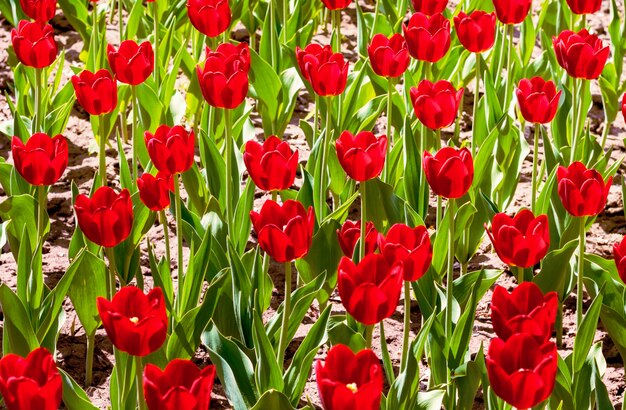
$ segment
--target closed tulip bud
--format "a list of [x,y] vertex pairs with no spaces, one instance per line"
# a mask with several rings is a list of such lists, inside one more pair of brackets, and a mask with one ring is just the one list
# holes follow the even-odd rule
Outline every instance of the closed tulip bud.
[[494,5],[496,15],[499,21],[505,24],[518,24],[524,21],[528,14],[533,0],[492,0]]
[[201,370],[190,360],[174,359],[168,363],[164,371],[152,364],[146,364],[143,375],[143,388],[147,406],[149,410],[205,410],[209,408],[212,387],[216,371],[213,365],[207,366]]
[[368,54],[372,68],[377,75],[389,78],[395,78],[401,76],[406,70],[410,62],[410,57],[407,48],[405,40],[401,35],[396,33],[389,38],[382,34],[376,34],[368,47]]
[[144,135],[144,139],[150,158],[154,165],[159,171],[173,175],[178,173],[182,173],[190,169],[194,161],[194,155],[195,137],[193,131],[186,131],[184,127],[180,126],[170,127],[166,125],[159,126],[154,134],[146,131]]
[[56,10],[56,0],[20,0],[20,3],[22,10],[26,15],[34,20],[39,21],[45,22],[49,21],[54,17]]
[[532,211],[525,209],[520,211],[512,218],[504,213],[497,213],[493,219],[491,231],[487,230],[487,233],[498,255],[503,262],[510,266],[516,266],[524,268],[532,267],[545,257],[548,251],[550,243],[550,234],[549,230],[548,219],[546,215],[540,215],[535,217]]
[[450,47],[450,21],[439,13],[433,14],[430,18],[426,13],[417,12],[411,16],[407,24],[403,25],[403,30],[410,55],[414,58],[421,61],[425,61],[433,63],[439,61],[448,51]]
[[118,81],[123,83],[133,85],[138,85],[144,82],[152,73],[154,69],[154,54],[151,43],[147,41],[139,44],[132,40],[126,40],[121,43],[120,47],[116,51],[115,47],[108,45],[107,52],[109,64]]
[[356,265],[350,258],[343,256],[338,267],[338,289],[341,300],[347,312],[359,322],[366,325],[373,325],[392,315],[395,311],[399,300],[403,279],[403,266],[401,261],[390,265],[382,254],[368,254]]
[[164,297],[161,288],[157,287],[152,290],[146,295],[138,288],[134,286],[125,286],[116,293],[111,300],[101,297],[97,297],[97,309],[108,337],[116,348],[133,356],[143,357],[156,351],[162,346],[167,336],[168,319]]
[[170,206],[170,198],[169,193],[174,190],[174,182],[171,174],[164,173],[160,171],[154,176],[148,173],[144,173],[141,177],[137,179],[137,184],[141,201],[143,202],[146,207],[153,211],[160,211]]
[[132,227],[133,219],[133,209],[129,191],[125,188],[118,194],[110,187],[104,186],[97,189],[91,198],[82,194],[77,196],[74,207],[76,214],[78,225],[87,238],[98,245],[106,247],[114,247],[126,239],[129,235]]
[[461,99],[463,95],[464,89],[456,90],[452,84],[446,80],[440,80],[434,83],[427,80],[422,80],[417,87],[412,87],[410,91],[411,101],[417,118],[428,128],[435,130],[447,127],[453,124],[456,118]]
[[95,73],[85,70],[78,75],[74,75],[71,79],[76,95],[78,101],[83,108],[91,115],[98,115],[111,113],[116,108],[118,99],[117,88],[117,83],[107,69],[101,69]]
[[438,13],[443,13],[447,6],[449,0],[411,0],[412,5],[415,12],[423,13],[429,16],[432,16]]
[[488,13],[484,11],[478,10],[468,15],[463,12],[454,17],[454,25],[460,42],[469,52],[480,53],[491,48],[495,42],[496,22],[496,18],[495,13]]
[[539,343],[531,334],[519,333],[511,336],[506,342],[499,338],[492,339],[486,359],[487,371],[490,383],[494,393],[509,404],[519,409],[529,409],[539,404],[548,398],[552,392],[554,387],[557,373],[558,355],[555,344],[551,342]]
[[383,170],[387,148],[387,137],[384,135],[377,137],[371,132],[367,131],[363,131],[355,135],[345,130],[336,141],[336,149],[339,162],[344,170],[350,178],[362,182],[378,177]]
[[602,2],[601,0],[566,0],[569,7],[574,14],[580,14],[578,15],[587,14],[591,14],[595,13],[600,10]]
[[346,345],[336,344],[329,351],[325,361],[318,360],[315,365],[315,371],[320,397],[324,410],[379,410],[383,386],[383,371],[380,361],[372,350],[366,348],[355,354]]
[[557,170],[558,194],[565,209],[573,216],[595,216],[602,212],[606,204],[608,194],[612,181],[612,176],[605,182],[600,173],[594,169],[587,169],[583,163],[575,162],[568,167],[559,166]]
[[8,410],[57,410],[61,403],[63,382],[53,357],[45,347],[39,347],[28,354],[26,359],[15,354],[5,354],[0,361],[0,393]]
[[255,141],[248,141],[245,146],[245,150],[243,154],[243,159],[248,172],[257,187],[265,191],[276,191],[285,190],[292,186],[295,179],[298,163],[299,154],[297,150],[292,151],[289,145],[286,141],[282,141],[277,137],[272,135],[261,144]]
[[617,269],[617,271],[622,281],[626,284],[626,237],[623,237],[620,243],[615,243],[613,246],[613,251],[614,259]]
[[[352,258],[357,243],[360,238],[360,222],[356,221],[346,220],[339,231],[337,230],[338,241],[344,255],[350,258]],[[365,252],[367,254],[374,253],[378,246],[379,234],[374,225],[370,220],[366,225]]]
[[470,152],[467,148],[457,149],[450,147],[444,147],[437,152],[434,156],[428,152],[424,152],[423,162],[423,166],[428,183],[435,194],[443,197],[452,199],[461,197],[467,193],[473,181],[474,173],[473,159]]
[[11,30],[11,41],[16,55],[20,62],[27,66],[40,69],[50,66],[56,59],[58,50],[54,37],[54,32],[52,26],[42,21],[31,22],[23,20],[18,23],[18,27]]
[[555,116],[558,108],[561,91],[556,92],[556,87],[554,81],[547,81],[540,77],[534,77],[530,79],[522,79],[516,92],[517,99],[520,110],[524,119],[529,122],[543,124],[551,122]]
[[569,30],[562,31],[557,37],[553,37],[553,44],[557,60],[560,66],[565,69],[568,74],[575,78],[581,78],[590,80],[598,78],[601,74],[603,70],[610,53],[609,47],[603,45],[602,41],[597,35],[589,33],[585,28],[577,33]]
[[237,46],[227,43],[218,46],[216,50],[206,49],[206,59],[203,68],[197,67],[197,73],[202,93],[206,101],[213,107],[222,108],[233,109],[240,105],[244,100],[247,94],[249,85],[248,74],[250,63],[250,55],[248,47],[246,43],[241,43]]
[[231,21],[231,11],[228,0],[187,0],[187,11],[189,19],[193,26],[200,32],[209,37],[216,37],[222,34],[230,27]]
[[331,10],[338,10],[347,8],[350,4],[351,4],[352,0],[322,0],[322,2],[326,8],[330,9]]
[[403,263],[404,281],[415,281],[421,278],[427,271],[430,266],[432,259],[433,249],[427,229],[423,226],[419,226],[412,228],[403,224],[394,224],[390,229],[385,237],[381,235],[379,239],[381,252],[389,264],[392,264],[399,261]]
[[25,144],[18,138],[14,136],[12,140],[12,152],[14,164],[17,171],[29,184],[37,186],[46,185],[46,186],[53,185],[61,177],[67,166],[68,162],[68,146],[67,141],[62,135],[58,135],[51,137],[44,133],[36,133],[31,136]]
[[259,245],[263,250],[279,263],[290,262],[303,257],[308,253],[312,240],[314,225],[314,215],[312,206],[306,211],[300,202],[293,200],[287,200],[281,205],[274,201],[266,200],[259,212],[251,211],[250,215],[254,229],[257,234]]
[[323,46],[316,44],[310,44],[304,50],[297,47],[296,52],[297,60],[301,71],[304,78],[309,81],[315,93],[321,96],[336,96],[342,94],[346,87],[348,71],[348,64],[341,53],[333,53],[332,49],[329,45]]

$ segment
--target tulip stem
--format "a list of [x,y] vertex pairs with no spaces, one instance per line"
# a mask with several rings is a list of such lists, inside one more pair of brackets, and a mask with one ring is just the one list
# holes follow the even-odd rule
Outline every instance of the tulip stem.
[[132,180],[136,181],[138,177],[137,145],[137,132],[136,128],[138,116],[138,108],[136,93],[136,86],[131,86],[131,94],[132,116],[131,134],[132,152]]
[[463,112],[464,98],[464,93],[461,94],[461,95],[458,113],[455,123],[454,136],[453,140],[456,145],[459,146],[460,144],[460,123],[462,116]]
[[442,207],[442,198],[441,196],[437,196],[437,200],[436,219],[436,229],[439,229],[441,225],[441,219],[443,205]]
[[538,123],[535,124],[534,135],[533,158],[532,174],[531,183],[532,184],[531,191],[531,210],[535,213],[537,212],[536,207],[536,194],[538,181],[537,180],[538,154],[538,145],[540,129],[541,125]]
[[106,133],[104,125],[104,115],[99,115],[99,129],[100,133],[99,150],[99,171],[101,182],[101,186],[107,186],[106,161]]
[[92,382],[93,366],[93,362],[95,342],[95,332],[91,332],[93,333],[86,335],[86,346],[87,350],[86,355],[86,360],[85,387],[91,386]]
[[278,359],[278,364],[282,372],[284,364],[284,356],[287,345],[287,341],[289,324],[289,318],[291,306],[291,262],[287,262],[284,264],[285,276],[285,290],[284,303],[281,330],[277,355]]
[[147,408],[144,396],[143,385],[143,365],[141,356],[135,356],[134,358],[135,360],[136,366],[136,382],[137,390],[138,410],[147,410]]
[[517,282],[519,286],[521,284],[524,282],[524,269],[523,267],[515,266],[511,266],[512,269],[515,270]]
[[404,281],[404,319],[403,340],[401,362],[401,372],[405,370],[408,357],[408,352],[410,332],[410,326],[411,322],[410,317],[411,297],[410,293],[411,289],[411,281]]
[[474,93],[473,111],[472,124],[472,131],[471,150],[472,158],[475,158],[476,154],[476,145],[474,140],[476,136],[475,133],[477,122],[478,105],[479,99],[479,94],[481,78],[481,57],[480,53],[476,53],[476,85]]
[[513,34],[514,26],[513,24],[505,26],[505,33],[507,33],[507,74],[505,80],[505,88],[504,111],[505,113],[508,112],[512,90],[510,92],[510,86],[512,82],[512,78],[513,70],[511,66],[512,55],[513,51]]
[[340,29],[341,19],[341,10],[333,10],[332,12],[333,26],[335,38],[334,37],[335,42],[334,47],[335,48],[334,53],[341,53],[341,33]]
[[165,245],[165,253],[168,266],[171,270],[171,259],[170,246],[169,231],[167,222],[167,218],[164,210],[159,211],[159,218],[162,225],[164,237]]
[[108,268],[109,276],[108,283],[107,296],[110,300],[115,294],[116,292],[116,271],[115,256],[113,248],[109,248],[105,247],[104,251],[109,261]]
[[124,37],[123,34],[124,30],[123,13],[123,0],[118,0],[118,13],[119,33],[119,38],[120,46],[123,41]]
[[183,256],[183,247],[182,224],[182,216],[180,190],[180,185],[179,172],[173,176],[174,180],[175,209],[177,244],[177,262],[178,276],[177,299],[176,297],[177,314],[181,314],[183,303],[182,297],[183,295],[184,281]]
[[376,33],[376,29],[379,15],[379,6],[381,2],[380,1],[376,1],[374,16],[373,22],[370,34],[368,39],[370,43],[373,37]]
[[577,332],[580,331],[580,327],[582,323],[583,315],[583,290],[584,286],[583,282],[584,274],[583,276],[584,265],[586,238],[586,217],[582,216],[584,217],[580,217],[579,238],[579,255],[577,277],[577,311],[576,309],[577,317]]
[[562,347],[563,325],[563,303],[560,299],[558,302],[556,318],[555,324],[556,336],[556,344],[558,348]]
[[159,24],[158,5],[158,1],[153,1],[152,4],[153,11],[154,33],[154,74],[156,86],[158,90],[160,84],[159,79],[159,73],[160,68],[159,59],[159,30],[160,26]]
[[[391,78],[388,78],[387,110],[387,133],[388,139],[386,156],[386,160],[384,164],[384,174],[383,172],[385,182],[391,183],[390,178],[389,172],[390,172],[389,164],[391,148],[392,143],[395,141],[393,137],[392,118],[392,101],[393,83]],[[377,2],[377,8],[379,3]]]
[[455,243],[454,239],[455,232],[454,228],[455,206],[455,200],[451,198],[448,199],[447,212],[449,215],[448,259],[446,293],[446,311],[445,334],[448,341],[452,336],[452,314],[453,286],[454,276],[453,272],[455,252]]
[[366,325],[365,328],[365,348],[370,349],[371,349],[373,335],[374,325]]
[[323,136],[322,146],[320,148],[322,151],[320,178],[319,207],[319,213],[318,217],[321,222],[325,216],[326,193],[327,185],[326,181],[327,171],[327,159],[329,146],[330,142],[331,122],[332,111],[331,107],[332,103],[332,97],[326,97],[326,124]]
[[318,127],[319,105],[319,97],[315,92],[315,106],[313,124],[313,135],[312,142],[311,146],[314,146],[317,141],[318,133]]
[[41,76],[41,72],[44,69],[35,69],[34,103],[33,123],[31,127],[32,134],[39,132],[43,132],[40,125],[40,118],[43,113],[40,109],[41,101],[42,83]]
[[43,185],[36,187],[37,193],[38,211],[37,226],[37,230],[39,237],[39,239],[42,246],[44,242],[45,227],[44,222],[47,212],[47,208],[46,187]]
[[573,122],[571,148],[570,158],[570,162],[574,162],[576,159],[576,154],[578,142],[579,126],[579,114],[580,108],[578,102],[578,94],[579,84],[578,79],[572,78],[573,85],[572,98],[572,118]]
[[367,226],[366,203],[366,192],[365,181],[361,181],[359,187],[361,198],[361,227],[360,231],[359,252],[359,261],[363,260],[365,256],[366,250],[366,236],[367,232],[366,226]]
[[232,172],[232,153],[233,149],[231,117],[231,110],[228,109],[224,109],[225,131],[225,154],[226,180],[226,203],[225,205],[229,237],[232,236],[233,213],[232,206],[233,199]]

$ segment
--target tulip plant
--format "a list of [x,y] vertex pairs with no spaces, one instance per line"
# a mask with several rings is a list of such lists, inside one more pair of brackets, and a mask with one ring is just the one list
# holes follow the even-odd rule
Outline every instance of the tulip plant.
[[[621,358],[610,358],[623,375],[626,341],[626,240],[610,239],[614,261],[587,247],[587,234],[598,234],[607,206],[626,186],[617,173],[622,161],[607,138],[626,121],[626,83],[623,79],[626,19],[618,2],[609,0],[605,28],[586,20],[602,15],[600,0],[565,0],[534,4],[529,0],[478,0],[455,3],[442,0],[357,1],[349,0],[91,0],[0,0],[0,11],[11,29],[7,65],[11,72],[5,100],[12,117],[0,123],[11,150],[0,157],[0,250],[14,279],[1,283],[2,335],[0,394],[7,409],[208,409],[220,394],[224,407],[236,409],[414,410],[611,409],[624,404],[624,383],[611,391],[606,384],[608,350],[615,348]],[[61,361],[60,336],[78,325],[85,332],[84,375],[77,376]],[[106,380],[93,376],[103,337],[113,345]],[[45,255],[62,247],[65,262],[61,277],[51,277]],[[77,54],[58,24],[63,15],[82,50]],[[78,163],[94,159],[85,182],[72,173]],[[59,222],[59,194],[71,210],[71,223]],[[107,386],[105,403],[96,402],[92,394],[94,385]],[[77,135],[87,135],[92,143],[81,153]],[[57,244],[59,224],[68,241]]]

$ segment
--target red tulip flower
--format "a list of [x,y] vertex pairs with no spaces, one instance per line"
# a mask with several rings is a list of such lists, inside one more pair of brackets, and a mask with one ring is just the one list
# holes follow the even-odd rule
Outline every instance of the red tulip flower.
[[434,83],[427,80],[422,80],[417,87],[412,87],[410,91],[410,96],[416,117],[427,127],[434,130],[444,128],[450,126],[455,120],[464,90],[463,88],[456,90],[452,84],[446,80],[440,80]]
[[382,34],[376,34],[368,47],[368,54],[372,68],[377,75],[389,78],[395,78],[400,76],[405,72],[408,67],[410,62],[410,58],[405,39],[401,35],[396,33],[389,38]]
[[414,11],[425,14],[429,16],[432,16],[439,13],[443,13],[447,6],[449,0],[411,0],[413,7]]
[[62,398],[62,380],[53,357],[45,347],[39,347],[28,354],[26,359],[15,354],[6,354],[0,361],[0,393],[8,410],[55,410],[59,408]]
[[624,118],[625,122],[626,120],[626,93],[625,93],[622,98],[621,104],[621,108],[622,114]]
[[166,125],[159,126],[154,134],[147,131],[144,134],[144,140],[151,160],[158,170],[172,175],[185,172],[190,169],[194,161],[194,151],[195,137],[193,131],[187,132],[183,126],[178,126],[170,127]]
[[54,17],[56,10],[56,0],[20,0],[20,4],[23,12],[29,17],[33,19],[33,20],[45,22],[50,21]]
[[137,184],[141,201],[143,202],[146,207],[153,211],[160,211],[170,206],[170,198],[169,193],[174,190],[174,182],[171,174],[166,173],[159,171],[156,176],[154,176],[148,173],[144,173],[141,177],[137,179]]
[[51,137],[44,133],[35,133],[28,140],[25,145],[19,138],[14,136],[12,140],[12,152],[15,168],[18,172],[29,184],[37,186],[46,185],[46,186],[53,185],[61,177],[67,166],[68,162],[68,147],[67,140],[62,135],[58,135]]
[[131,198],[128,190],[124,189],[118,194],[111,188],[106,185],[97,189],[91,198],[82,194],[77,196],[74,207],[76,214],[78,225],[87,238],[98,245],[106,247],[114,247],[126,239],[129,235],[131,231],[133,220],[133,211]]
[[496,338],[491,341],[486,359],[487,370],[490,383],[495,394],[511,405],[519,409],[529,409],[548,399],[554,387],[557,372],[558,356],[556,345],[552,342],[539,343],[531,334],[519,333],[512,336],[506,341]]
[[209,37],[216,37],[222,34],[230,27],[231,21],[231,11],[228,0],[187,0],[187,11],[189,19],[193,26],[200,32]]
[[101,69],[95,73],[85,70],[78,75],[74,75],[71,79],[76,95],[78,101],[83,108],[91,115],[98,115],[111,113],[116,108],[118,100],[117,87],[117,83],[107,69]]
[[624,237],[620,243],[615,243],[613,246],[613,251],[614,259],[617,269],[618,274],[623,282],[626,283],[626,237]]
[[491,48],[495,42],[496,22],[496,18],[495,13],[488,13],[484,11],[478,10],[468,15],[463,12],[454,17],[454,24],[457,35],[461,43],[469,52],[480,53]]
[[216,371],[213,365],[207,366],[201,370],[190,360],[174,359],[168,363],[164,371],[152,364],[146,364],[143,375],[143,388],[147,406],[149,410],[205,410],[209,408],[212,388]]
[[499,21],[504,24],[518,24],[524,21],[528,14],[533,0],[493,0],[496,15]]
[[423,226],[419,226],[412,228],[403,224],[394,224],[390,229],[385,238],[381,235],[379,239],[381,252],[389,264],[392,264],[399,261],[403,262],[404,281],[415,281],[422,277],[427,271],[431,263],[432,259],[433,249],[427,229]]
[[592,14],[600,10],[602,1],[600,0],[567,0],[567,3],[573,13],[581,15],[584,14]]
[[300,202],[293,200],[287,200],[281,205],[274,201],[268,200],[263,205],[260,212],[251,211],[250,215],[254,229],[258,237],[259,246],[274,259],[280,263],[290,262],[303,257],[308,253],[312,240],[314,225],[314,215],[312,206],[306,211]]
[[587,169],[581,162],[574,162],[568,167],[559,166],[557,172],[558,194],[567,212],[574,216],[595,216],[602,212],[606,204],[608,194],[612,181],[612,177],[608,177],[606,183],[599,172],[593,169]]
[[147,41],[138,45],[134,40],[127,40],[122,42],[118,50],[109,44],[107,50],[109,64],[113,72],[118,80],[123,83],[133,85],[138,85],[144,82],[152,73],[154,69],[154,54],[151,43]]
[[347,8],[347,7],[351,4],[352,0],[322,0],[322,2],[328,9],[333,10],[338,10]]
[[367,254],[357,265],[348,257],[342,257],[338,267],[338,289],[342,302],[348,313],[354,317],[357,321],[366,325],[373,325],[392,315],[396,309],[399,300],[403,279],[403,266],[401,262],[390,265],[382,254]]
[[97,297],[97,309],[108,337],[116,348],[133,356],[145,356],[158,350],[163,344],[167,335],[168,320],[165,302],[161,288],[157,287],[152,290],[146,295],[139,288],[132,286],[127,286],[121,288],[110,301],[102,297]]
[[247,94],[249,85],[248,74],[250,63],[250,55],[248,47],[246,43],[241,43],[237,46],[227,43],[218,46],[216,50],[214,51],[207,47],[206,52],[206,60],[203,68],[197,67],[197,73],[202,93],[206,101],[213,107],[233,109],[240,105],[244,100]]
[[[360,222],[356,221],[346,220],[337,232],[338,241],[344,255],[350,258],[352,258],[357,243],[360,238]],[[370,220],[366,225],[365,251],[366,255],[375,252],[378,246],[379,234],[374,225]]]
[[407,24],[403,25],[403,30],[409,52],[412,57],[421,61],[427,61],[433,63],[439,61],[448,51],[450,47],[450,21],[440,13],[432,14],[430,18],[426,13],[417,12],[411,16]]
[[304,78],[309,81],[315,93],[321,96],[333,96],[340,95],[345,89],[347,81],[348,69],[348,64],[341,53],[333,53],[332,49],[329,45],[323,46],[316,44],[310,44],[303,50],[297,47],[296,52],[297,60],[301,71]]
[[577,33],[569,30],[562,31],[557,37],[553,37],[553,44],[557,60],[560,66],[564,68],[569,75],[575,78],[581,78],[590,80],[598,78],[602,72],[609,56],[610,50],[608,46],[603,46],[602,40],[595,34],[590,34],[585,28]]
[[523,282],[510,293],[504,287],[497,285],[494,290],[491,303],[491,317],[494,330],[498,337],[505,341],[517,333],[525,333],[534,336],[538,344],[542,344],[550,339],[556,319],[558,300],[556,292],[549,292],[544,295],[538,286],[532,282]]
[[285,190],[292,186],[294,182],[298,165],[299,155],[297,150],[292,151],[287,141],[282,141],[276,136],[272,135],[261,144],[255,141],[248,141],[245,146],[245,150],[243,154],[243,159],[249,174],[256,186],[265,191],[276,191]]
[[423,162],[423,166],[428,183],[433,191],[438,195],[447,198],[458,198],[466,194],[473,182],[474,172],[473,160],[470,152],[467,148],[457,149],[450,147],[444,147],[437,152],[434,156],[428,152],[424,152]]
[[555,116],[557,111],[561,94],[561,91],[556,91],[555,83],[551,80],[547,81],[540,77],[534,77],[530,79],[522,79],[516,92],[517,99],[521,113],[524,119],[529,122],[543,124],[551,122]]
[[377,137],[371,132],[367,131],[363,131],[355,135],[345,130],[336,141],[336,149],[339,162],[344,170],[350,178],[362,182],[375,178],[381,174],[384,165],[387,148],[387,137],[384,135]]
[[58,50],[54,37],[54,32],[52,26],[41,21],[30,22],[23,20],[11,32],[11,41],[16,55],[20,62],[27,66],[40,69],[50,66],[56,59]]
[[380,406],[383,384],[383,371],[380,361],[372,350],[366,348],[355,354],[346,345],[336,344],[329,351],[324,364],[319,359],[315,365],[315,371],[320,397],[324,410],[378,410]]
[[512,218],[504,213],[497,213],[493,219],[491,231],[486,230],[500,259],[509,266],[516,266],[524,268],[532,267],[545,257],[548,251],[550,242],[550,235],[547,215],[540,215],[535,217],[531,210],[525,209],[520,211]]

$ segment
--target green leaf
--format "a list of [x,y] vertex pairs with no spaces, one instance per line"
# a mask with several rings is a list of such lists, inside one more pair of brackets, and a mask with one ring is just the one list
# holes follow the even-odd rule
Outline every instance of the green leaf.
[[258,312],[253,311],[253,342],[256,359],[255,374],[255,379],[257,383],[257,389],[259,394],[272,389],[283,391],[284,383],[282,377],[282,363],[277,363],[276,352],[272,346],[264,328],[262,320],[259,316]]
[[258,401],[250,410],[292,410],[293,408],[290,403],[288,398],[284,394],[279,391],[272,389],[264,393]]
[[602,291],[596,296],[584,317],[582,323],[577,330],[577,333],[574,341],[573,358],[573,372],[577,373],[581,370],[594,339],[602,304],[603,296]]
[[58,368],[60,374],[63,382],[63,402],[68,410],[97,410],[98,408],[93,405],[86,394],[78,384],[74,381],[72,377],[63,370]]
[[5,283],[0,286],[0,305],[4,313],[5,311],[4,320],[3,345],[3,354],[14,353],[19,355],[25,357],[33,350],[40,346],[33,330],[32,325],[24,305],[17,296]]
[[100,321],[96,304],[97,296],[106,296],[106,283],[108,272],[105,262],[100,258],[85,249],[71,264],[64,277],[74,270],[74,277],[69,288],[68,293],[74,307],[77,315],[84,329],[86,334],[93,334],[100,325]]

